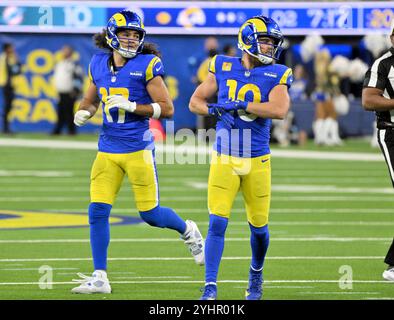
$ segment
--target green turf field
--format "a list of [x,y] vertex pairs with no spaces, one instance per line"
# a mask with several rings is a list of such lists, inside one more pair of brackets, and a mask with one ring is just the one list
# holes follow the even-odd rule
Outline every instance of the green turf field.
[[[96,152],[92,150],[72,150],[51,148],[9,147],[2,146],[0,153],[0,299],[199,299],[204,281],[204,268],[196,265],[176,232],[150,227],[142,223],[112,226],[108,273],[112,283],[113,295],[74,295],[69,292],[77,272],[90,273],[92,269],[86,211],[89,201],[89,172]],[[394,299],[394,283],[385,282],[381,275],[385,267],[383,259],[394,234],[394,196],[384,161],[353,161],[274,157],[272,161],[272,180],[273,186],[270,225],[271,242],[265,265],[264,299]],[[196,221],[205,237],[207,230],[206,184],[209,165],[162,165],[158,166],[162,205],[173,207],[182,217]],[[250,258],[249,235],[241,195],[235,202],[227,233],[224,255],[219,274],[218,299],[243,299],[246,286]],[[113,210],[115,222],[119,222],[119,217],[138,217],[129,186],[125,181]],[[308,144],[303,150],[374,153],[379,154],[379,150],[371,149],[367,140],[348,141],[346,147],[325,149]],[[40,216],[38,223],[45,225],[68,223],[86,226],[71,227],[10,229],[20,223],[37,223],[34,215]],[[52,288],[39,289],[40,278],[49,274],[38,272],[43,265],[53,269]],[[96,141],[91,137],[80,137],[76,140]],[[25,220],[15,217],[19,213]],[[352,283],[342,281],[351,278]]]

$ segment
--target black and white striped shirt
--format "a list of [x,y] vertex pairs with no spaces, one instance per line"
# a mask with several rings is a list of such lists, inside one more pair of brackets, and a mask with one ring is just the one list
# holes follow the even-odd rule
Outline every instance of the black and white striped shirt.
[[[377,88],[383,91],[383,97],[390,99],[394,99],[394,46],[392,48],[375,61],[370,69],[367,71],[363,85],[364,88],[367,87]],[[379,124],[379,121],[390,122],[394,122],[394,110],[389,111],[376,111],[377,121]]]

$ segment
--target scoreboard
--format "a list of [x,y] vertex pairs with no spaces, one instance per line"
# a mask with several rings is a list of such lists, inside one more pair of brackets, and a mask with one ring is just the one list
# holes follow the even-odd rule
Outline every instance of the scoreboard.
[[322,35],[363,35],[369,33],[387,33],[394,19],[394,2],[282,2],[196,2],[168,1],[152,2],[118,1],[114,2],[92,1],[80,1],[76,2],[68,1],[0,1],[0,32],[25,32],[92,33],[100,31],[114,12],[125,8],[135,11],[142,16],[148,33],[153,34],[194,34],[198,35],[209,34],[223,34],[232,35],[236,34],[241,24],[250,17],[263,14],[272,18],[277,21],[283,32],[287,35],[305,35],[313,33],[318,33]]

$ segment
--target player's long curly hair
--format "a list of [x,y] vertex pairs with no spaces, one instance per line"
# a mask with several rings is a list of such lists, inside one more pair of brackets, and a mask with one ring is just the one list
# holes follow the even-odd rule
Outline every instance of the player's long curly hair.
[[[106,31],[104,28],[101,33],[96,33],[93,37],[94,42],[96,46],[97,47],[101,49],[106,49],[112,52],[113,50],[108,44],[106,38]],[[145,42],[141,53],[144,54],[152,54],[157,56],[161,58],[161,54],[156,45],[152,43],[146,42]]]

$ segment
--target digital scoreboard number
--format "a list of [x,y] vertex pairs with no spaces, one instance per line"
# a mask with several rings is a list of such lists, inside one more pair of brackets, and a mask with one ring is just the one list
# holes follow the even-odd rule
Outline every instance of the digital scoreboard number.
[[394,19],[394,1],[388,2],[280,2],[177,2],[151,2],[119,1],[107,4],[101,1],[93,2],[68,2],[62,1],[50,2],[26,1],[16,0],[12,2],[0,0],[0,32],[48,32],[79,33],[91,33],[99,31],[113,13],[125,8],[135,11],[143,18],[147,31],[151,34],[213,34],[236,35],[241,24],[252,16],[263,15],[273,18],[280,26],[285,35],[305,35],[315,33],[323,35],[363,35],[367,33],[387,33]]

